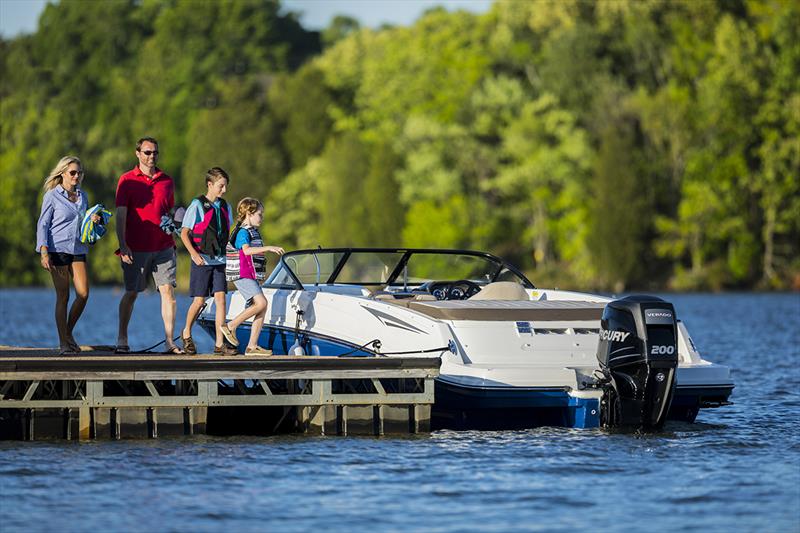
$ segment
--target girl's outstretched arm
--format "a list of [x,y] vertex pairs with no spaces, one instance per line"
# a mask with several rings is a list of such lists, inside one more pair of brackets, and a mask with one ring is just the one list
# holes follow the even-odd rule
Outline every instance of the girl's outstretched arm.
[[246,255],[251,255],[270,252],[278,255],[282,255],[286,252],[282,247],[274,246],[269,246],[253,247],[249,245],[244,245],[242,248],[242,252]]

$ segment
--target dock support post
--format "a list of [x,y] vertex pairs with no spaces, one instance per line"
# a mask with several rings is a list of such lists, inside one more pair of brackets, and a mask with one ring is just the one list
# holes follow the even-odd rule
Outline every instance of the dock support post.
[[335,416],[331,417],[328,413],[333,410],[332,406],[320,405],[322,406],[309,406],[300,408],[300,426],[304,433],[319,435],[327,435],[330,431],[326,426],[332,419],[335,421]]
[[375,436],[384,436],[384,405],[377,405],[373,407],[373,430]]
[[337,435],[346,436],[347,434],[347,405],[340,405],[336,407],[336,431]]
[[91,408],[87,406],[83,406],[78,409],[78,439],[82,441],[91,439]]
[[415,434],[422,432],[429,432],[430,430],[431,405],[422,405],[418,404],[409,406],[409,432]]
[[184,435],[206,434],[208,406],[193,406],[184,409],[183,413],[184,423]]

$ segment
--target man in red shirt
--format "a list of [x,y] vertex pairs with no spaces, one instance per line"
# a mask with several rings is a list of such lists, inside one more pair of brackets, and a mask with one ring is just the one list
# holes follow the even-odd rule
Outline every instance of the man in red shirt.
[[152,275],[161,297],[161,310],[166,340],[166,353],[184,353],[175,344],[173,339],[176,305],[174,290],[176,283],[176,256],[174,238],[160,229],[161,217],[169,214],[174,205],[174,184],[170,176],[157,167],[158,143],[154,138],[146,137],[138,141],[135,154],[138,160],[138,166],[120,176],[116,193],[116,231],[119,242],[119,250],[124,277],[125,291],[119,306],[119,325],[116,353],[126,353],[130,351],[128,343],[128,327],[138,293],[146,289],[148,276]]

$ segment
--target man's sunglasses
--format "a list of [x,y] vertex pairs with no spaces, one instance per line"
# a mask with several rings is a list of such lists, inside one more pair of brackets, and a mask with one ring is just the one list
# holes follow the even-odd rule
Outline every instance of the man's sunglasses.
[[159,153],[158,149],[153,151],[149,150],[140,150],[140,152],[147,156],[156,155],[160,154]]

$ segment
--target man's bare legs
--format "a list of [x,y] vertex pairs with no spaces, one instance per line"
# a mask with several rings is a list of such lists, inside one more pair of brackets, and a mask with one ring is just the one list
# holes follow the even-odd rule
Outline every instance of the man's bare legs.
[[138,291],[125,291],[119,305],[119,323],[118,330],[117,347],[127,348],[129,346],[128,341],[128,326],[132,315],[134,304],[138,295]]
[[174,294],[174,289],[171,284],[159,285],[158,290],[161,297],[161,310],[165,333],[165,346],[167,350],[173,350],[182,351],[174,342],[174,329],[176,310],[176,302]]

